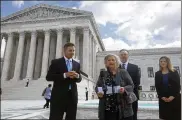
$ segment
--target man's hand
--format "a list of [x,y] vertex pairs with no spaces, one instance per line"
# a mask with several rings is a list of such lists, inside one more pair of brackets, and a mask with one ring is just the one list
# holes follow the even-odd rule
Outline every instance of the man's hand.
[[103,97],[103,93],[102,92],[98,92],[97,95],[100,99],[101,98]]
[[167,102],[167,98],[166,97],[162,97],[161,99],[166,102]]
[[76,78],[78,77],[78,73],[75,72],[75,71],[71,71],[66,73],[66,77],[73,78],[71,79]]
[[67,78],[71,76],[73,74],[70,72],[66,72],[65,74]]
[[167,102],[171,102],[174,98],[173,96],[169,96],[171,97],[167,98]]

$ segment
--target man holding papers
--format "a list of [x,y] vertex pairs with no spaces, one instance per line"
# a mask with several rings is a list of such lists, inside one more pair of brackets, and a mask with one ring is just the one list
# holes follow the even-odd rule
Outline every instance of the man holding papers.
[[104,60],[107,71],[101,71],[100,74],[99,78],[97,82],[95,90],[98,96],[99,100],[99,113],[98,118],[99,116],[99,120],[131,120],[133,119],[132,115],[133,117],[132,103],[137,100],[137,99],[134,93],[133,94],[133,89],[134,85],[131,78],[126,70],[125,70],[118,68],[119,66],[119,62],[118,58],[114,55],[110,55],[112,54],[108,55],[107,55]]
[[46,77],[47,81],[53,81],[54,83],[52,91],[51,99],[50,112],[49,120],[62,120],[64,112],[66,112],[66,120],[76,120],[76,115],[78,99],[77,84],[75,84],[81,82],[80,68],[80,64],[74,60],[73,59],[75,49],[74,44],[70,43],[68,43],[64,45],[64,57],[58,59],[52,60],[52,62],[50,66]]

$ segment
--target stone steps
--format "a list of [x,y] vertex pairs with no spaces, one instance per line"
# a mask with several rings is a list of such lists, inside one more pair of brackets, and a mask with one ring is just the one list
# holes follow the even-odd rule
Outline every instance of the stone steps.
[[5,87],[3,87],[2,92],[2,94],[1,99],[4,100],[38,100],[43,99],[41,95],[44,88],[48,86],[47,85],[51,82],[47,82],[46,80],[34,80],[30,81],[30,82],[28,87],[25,87],[26,83],[26,81],[17,81],[16,83],[12,83],[12,85],[9,85]]
[[[22,80],[16,81],[15,80],[4,82],[2,87],[2,91],[1,100],[40,100],[45,99],[41,96],[43,91],[48,85],[48,84],[52,84],[53,86],[53,82],[49,82],[44,79],[40,79],[38,80],[31,80],[28,87],[25,87],[26,83],[26,80]],[[78,85],[78,99],[83,100],[85,100],[85,90],[84,81],[76,85]],[[91,96],[89,96],[89,99],[91,99]]]

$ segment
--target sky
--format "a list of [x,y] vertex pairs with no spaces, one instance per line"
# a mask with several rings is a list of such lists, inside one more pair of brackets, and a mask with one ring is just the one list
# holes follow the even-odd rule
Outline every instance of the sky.
[[[110,51],[115,50],[119,50],[124,48],[127,49],[141,49],[156,48],[177,47],[181,47],[181,1],[1,1],[1,17],[6,16],[18,11],[37,4],[43,3],[51,5],[55,5],[63,7],[67,7],[75,9],[90,11],[92,12],[98,25],[98,28],[101,35],[102,40],[106,49]],[[5,45],[3,41],[2,45],[2,49],[3,49]],[[0,50],[2,52],[5,50]]]

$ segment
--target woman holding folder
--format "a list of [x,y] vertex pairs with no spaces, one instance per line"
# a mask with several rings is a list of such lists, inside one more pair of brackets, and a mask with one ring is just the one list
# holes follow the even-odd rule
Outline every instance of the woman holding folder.
[[137,100],[137,99],[134,93],[133,94],[133,89],[134,85],[131,78],[126,70],[118,68],[119,66],[119,60],[117,56],[115,55],[109,54],[111,55],[107,55],[104,60],[107,71],[101,71],[96,86],[95,90],[99,99],[99,103],[98,114],[99,120],[132,120],[133,112],[132,107],[132,103]]

